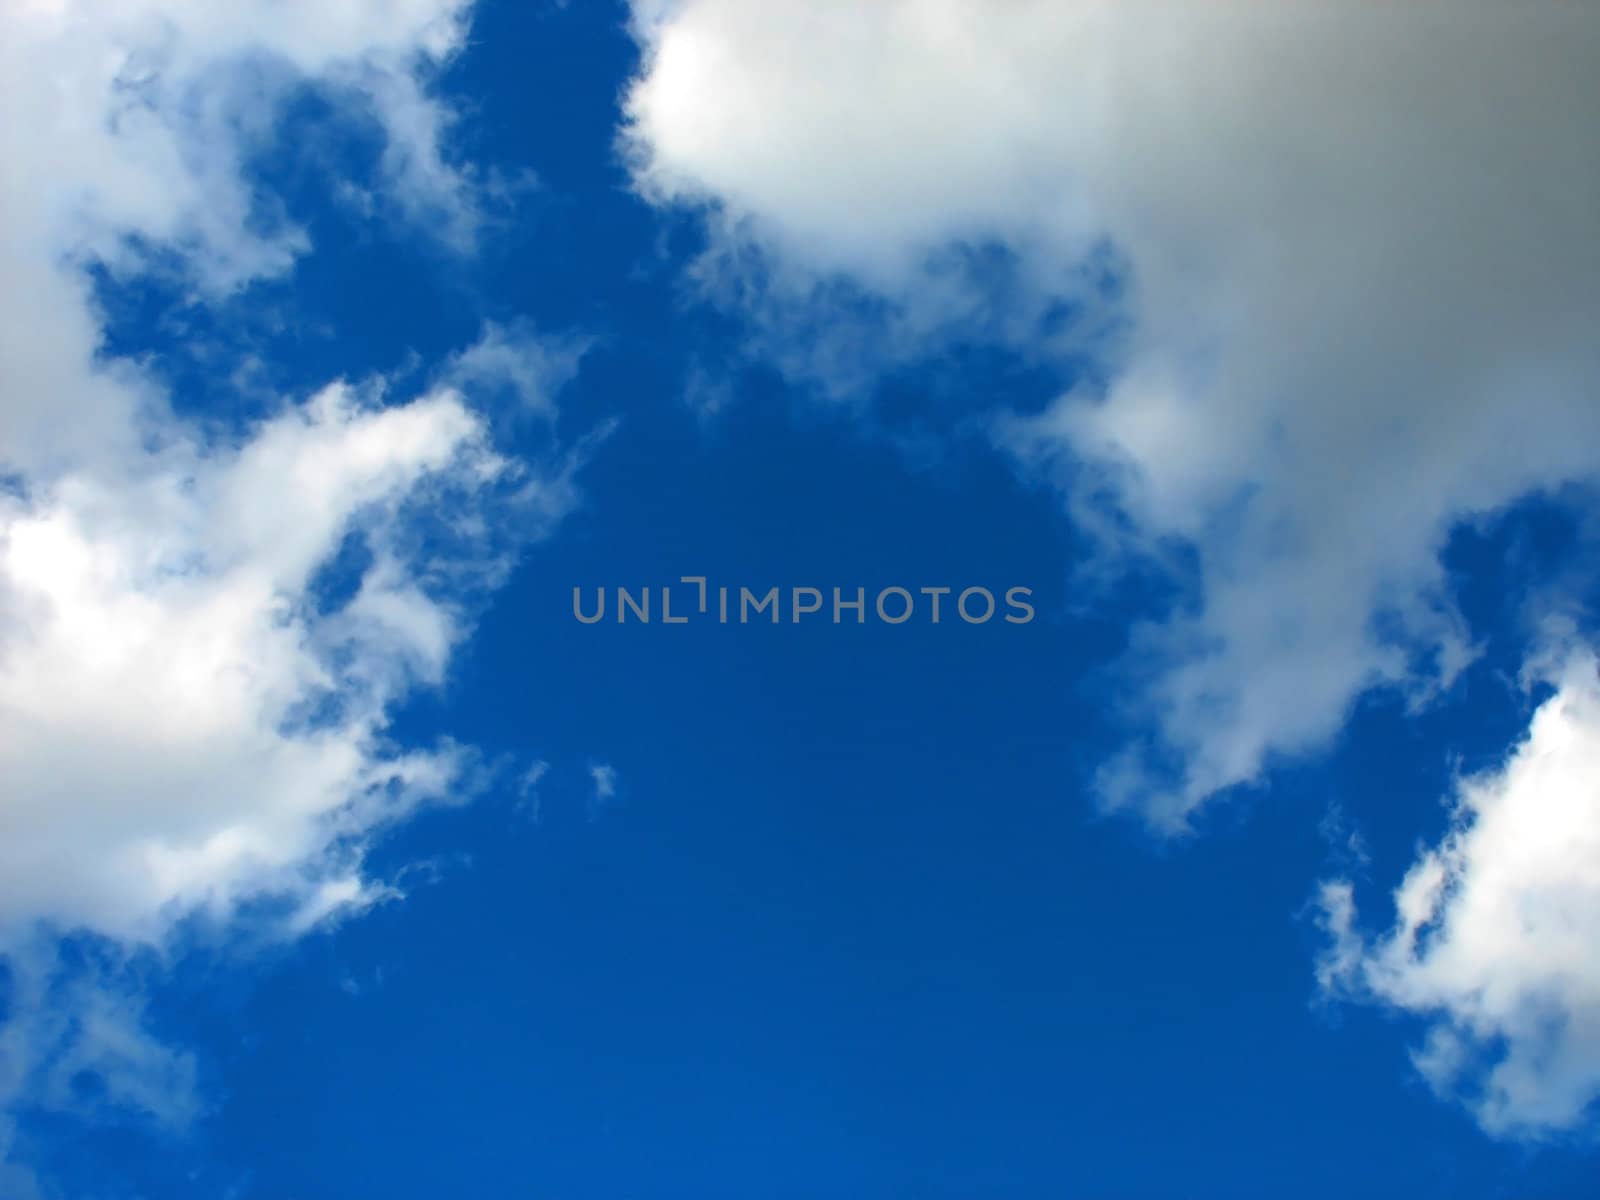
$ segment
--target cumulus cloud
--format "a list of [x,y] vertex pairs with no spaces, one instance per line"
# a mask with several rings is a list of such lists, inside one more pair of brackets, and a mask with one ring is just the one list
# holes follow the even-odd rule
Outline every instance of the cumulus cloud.
[[[1600,470],[1600,151],[1589,116],[1600,106],[1600,10],[1594,5],[1096,2],[939,0],[775,5],[748,0],[635,0],[644,67],[628,94],[623,139],[640,193],[658,203],[700,207],[714,236],[699,271],[718,297],[754,311],[786,367],[844,376],[863,354],[930,353],[949,336],[989,336],[1057,361],[1092,350],[1096,366],[1044,413],[997,418],[995,439],[1026,468],[1054,480],[1107,551],[1181,565],[1195,599],[1135,634],[1136,722],[1149,732],[1100,773],[1101,798],[1176,832],[1216,793],[1257,779],[1272,759],[1325,745],[1359,692],[1392,685],[1421,704],[1473,660],[1477,639],[1454,610],[1437,556],[1453,523]],[[841,290],[874,298],[898,337],[856,346],[859,310],[831,342],[818,324]],[[1013,261],[1001,293],[963,264],[998,245]]]
[[[471,750],[453,743],[400,747],[387,736],[391,710],[413,688],[440,682],[482,596],[506,574],[522,541],[545,530],[572,504],[572,455],[535,468],[500,454],[473,396],[507,382],[537,411],[576,365],[575,348],[493,325],[420,395],[393,397],[380,377],[277,398],[264,420],[227,432],[183,419],[140,364],[107,356],[90,271],[136,276],[156,262],[203,303],[291,269],[310,244],[249,171],[289,97],[309,87],[384,133],[379,187],[457,246],[470,243],[476,221],[473,176],[452,166],[442,140],[452,118],[428,83],[465,37],[465,0],[210,3],[206,0],[6,0],[0,58],[7,80],[0,270],[0,957],[11,993],[0,1056],[0,1159],[7,1155],[6,1109],[20,1103],[71,1106],[59,1072],[98,1077],[104,1101],[180,1123],[192,1108],[192,1065],[143,1034],[133,962],[164,953],[180,925],[252,923],[287,937],[393,895],[393,885],[365,876],[362,859],[374,834],[419,806],[470,796],[478,773]],[[99,945],[106,965],[89,972],[62,964],[48,949],[61,934]]]
[[[458,750],[396,755],[380,745],[387,707],[413,682],[437,681],[460,634],[459,573],[491,571],[498,552],[471,514],[490,494],[556,513],[568,497],[564,478],[538,479],[493,451],[482,420],[449,385],[403,404],[387,403],[380,380],[357,388],[338,381],[225,443],[173,415],[166,396],[133,363],[105,358],[87,267],[137,272],[156,253],[208,296],[287,269],[308,243],[250,183],[245,165],[293,87],[328,86],[387,122],[394,94],[412,94],[408,119],[386,125],[391,155],[429,164],[424,183],[396,170],[391,186],[419,203],[461,193],[437,142],[449,115],[424,94],[427,75],[461,43],[465,7],[456,0],[331,4],[38,1],[9,4],[5,60],[13,118],[4,123],[7,156],[0,406],[0,777],[6,778],[0,931],[41,921],[152,941],[175,916],[208,905],[225,910],[264,887],[326,897],[330,864],[289,879],[345,837],[448,788],[459,772]],[[525,361],[534,339],[493,328],[459,360],[549,380]],[[361,563],[336,604],[321,593],[336,550],[356,545]],[[439,527],[423,555],[420,515]]]
[[1467,1103],[1487,1130],[1500,1134],[1543,1134],[1584,1124],[1600,1096],[1600,961],[1595,934],[1600,928],[1600,670],[1592,653],[1573,652],[1553,680],[1557,691],[1537,709],[1525,739],[1502,768],[1461,782],[1451,830],[1438,845],[1423,850],[1394,894],[1395,923],[1387,933],[1368,939],[1357,927],[1353,888],[1346,879],[1323,885],[1320,908],[1331,940],[1319,964],[1319,982],[1331,994],[1389,1006],[1424,1018],[1427,1032],[1413,1054],[1414,1066],[1436,1091]]
[[[466,7],[464,0],[430,0],[214,4],[191,0],[5,0],[7,35],[0,56],[7,80],[8,117],[0,131],[7,170],[1,183],[6,219],[0,238],[0,268],[7,282],[0,303],[0,446],[35,469],[116,461],[141,445],[140,419],[162,404],[127,369],[94,362],[101,332],[82,265],[94,264],[121,273],[141,270],[151,254],[180,255],[184,275],[203,296],[224,293],[250,280],[286,271],[309,243],[272,197],[253,186],[246,169],[250,156],[268,146],[284,101],[311,87],[382,125],[392,192],[408,210],[446,213],[434,228],[472,225],[468,184],[445,163],[438,138],[451,119],[425,92],[427,77],[461,45]],[[71,396],[77,419],[61,420],[62,396]]]
[[[430,594],[429,566],[408,543],[418,506],[436,498],[469,503],[511,469],[485,445],[479,421],[449,392],[386,408],[362,403],[348,386],[335,385],[259,427],[240,447],[170,446],[133,479],[70,473],[0,502],[0,776],[6,780],[0,867],[0,933],[42,918],[66,929],[83,926],[127,940],[156,941],[174,915],[207,905],[223,911],[268,888],[318,903],[323,888],[352,869],[323,857],[330,846],[451,787],[461,771],[458,750],[409,755],[383,753],[385,711],[410,683],[438,681],[463,628],[446,595]],[[368,563],[341,603],[327,607],[314,592],[319,570],[348,538],[358,539]]]

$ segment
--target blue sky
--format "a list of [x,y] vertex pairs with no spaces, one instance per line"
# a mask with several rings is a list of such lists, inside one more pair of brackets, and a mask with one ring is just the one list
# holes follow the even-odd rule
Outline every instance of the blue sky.
[[[506,1195],[563,1197],[1590,1196],[1600,1164],[1600,677],[1595,656],[1600,160],[1584,124],[1600,74],[1600,11],[1521,14],[1466,0],[1436,22],[1346,5],[1136,13],[1090,5],[490,2],[106,4],[18,7],[7,194],[0,371],[0,1198]],[[578,623],[572,591],[672,586],[675,612],[693,606],[688,574],[731,587],[865,591],[866,621]],[[1032,621],[875,620],[876,593],[933,586],[1031,589]]]

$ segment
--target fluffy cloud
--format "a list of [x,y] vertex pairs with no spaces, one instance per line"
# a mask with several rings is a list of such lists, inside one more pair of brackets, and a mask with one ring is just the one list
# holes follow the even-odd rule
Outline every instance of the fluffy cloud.
[[[1022,463],[1060,483],[1080,521],[1128,550],[1194,569],[1196,602],[1137,632],[1133,654],[1147,680],[1135,712],[1150,733],[1100,774],[1102,799],[1177,831],[1217,792],[1257,779],[1273,756],[1311,751],[1334,735],[1355,695],[1374,686],[1401,686],[1420,702],[1473,658],[1474,638],[1453,609],[1437,556],[1453,523],[1600,470],[1600,152],[1590,116],[1600,105],[1600,12],[1593,6],[1420,5],[903,0],[775,5],[746,0],[637,0],[633,11],[646,62],[628,96],[625,141],[640,192],[657,202],[702,206],[715,236],[701,273],[721,294],[789,328],[788,364],[828,373],[874,349],[818,338],[818,315],[844,282],[891,312],[889,353],[912,353],[949,334],[1001,337],[1032,354],[1096,353],[1101,369],[1042,414],[997,420],[996,439]],[[950,264],[998,243],[1014,254],[1008,301]],[[1077,306],[1076,324],[1044,319],[1064,302]],[[1118,284],[1095,288],[1109,261]]]
[[[634,0],[645,65],[629,93],[623,139],[640,193],[655,202],[700,208],[713,238],[698,273],[712,295],[749,313],[763,351],[837,392],[860,386],[864,372],[963,338],[996,339],[1039,359],[1092,368],[1043,413],[996,415],[995,441],[1026,470],[1058,484],[1078,525],[1098,537],[1097,564],[1132,556],[1166,565],[1184,585],[1170,614],[1135,628],[1129,658],[1131,741],[1098,775],[1101,802],[1178,833],[1211,798],[1331,739],[1359,693],[1391,686],[1421,705],[1473,661],[1479,636],[1457,614],[1438,557],[1451,529],[1538,492],[1600,476],[1600,140],[1600,7],[1568,5],[1310,3],[912,0],[775,5],[749,0]],[[1435,1023],[1417,1063],[1439,1090],[1466,1096],[1488,1129],[1525,1133],[1575,1124],[1600,1085],[1600,791],[1600,718],[1591,658],[1580,652],[1504,772],[1464,785],[1456,833],[1420,861],[1401,890],[1396,931],[1370,946],[1355,933],[1349,888],[1333,884],[1325,895],[1336,940],[1323,981],[1427,1016]]]
[[[5,779],[0,932],[13,939],[36,920],[147,942],[197,906],[226,911],[264,888],[299,894],[307,903],[361,899],[348,858],[328,859],[329,849],[412,803],[450,787],[458,753],[392,754],[380,742],[387,708],[412,682],[437,680],[462,629],[444,557],[420,554],[417,513],[461,519],[446,539],[458,571],[492,571],[497,553],[468,518],[487,496],[519,497],[546,512],[564,502],[565,480],[536,481],[491,450],[482,420],[447,386],[404,405],[385,404],[380,383],[356,389],[339,382],[227,442],[175,417],[164,394],[130,362],[105,359],[87,267],[137,273],[155,254],[208,297],[289,268],[307,241],[250,182],[246,165],[294,88],[322,87],[385,126],[391,187],[407,206],[446,207],[466,221],[468,182],[447,168],[437,136],[450,118],[424,91],[427,77],[464,36],[459,0],[330,4],[93,3],[9,3],[5,61],[13,119],[6,121],[5,287],[0,293],[0,472],[0,776]],[[515,342],[495,328],[460,360],[474,365],[462,387],[522,367],[518,387],[537,383],[526,332]],[[335,605],[322,594],[334,552],[355,545],[360,564]]]
[[[417,807],[471,793],[473,756],[455,744],[400,748],[386,736],[391,709],[413,687],[438,682],[469,625],[473,601],[502,578],[519,546],[571,506],[570,460],[540,471],[500,455],[470,394],[507,389],[549,417],[549,392],[571,374],[582,347],[496,326],[437,372],[438,386],[407,400],[388,396],[382,379],[280,398],[267,418],[227,433],[183,419],[139,364],[105,355],[90,269],[132,277],[156,264],[203,303],[289,269],[310,244],[249,172],[289,97],[313,87],[385,137],[378,188],[453,244],[470,245],[478,222],[473,178],[452,166],[441,140],[452,119],[427,84],[464,38],[464,0],[211,3],[207,0],[7,0],[0,58],[7,80],[0,269],[0,971],[11,997],[0,1041],[0,1160],[8,1156],[9,1106],[73,1102],[61,1071],[98,1073],[106,1101],[179,1122],[192,1110],[192,1063],[142,1033],[136,962],[161,953],[184,921],[227,926],[244,914],[285,937],[388,896],[391,886],[363,875],[363,854],[374,832]],[[100,967],[66,969],[51,947],[61,933],[99,947]]]
[[1502,769],[1462,782],[1452,830],[1438,845],[1422,853],[1394,895],[1396,921],[1389,933],[1370,941],[1357,931],[1353,891],[1348,881],[1332,881],[1322,888],[1323,914],[1332,938],[1318,975],[1329,992],[1391,1006],[1426,1018],[1430,1027],[1412,1059],[1433,1088],[1470,1104],[1486,1129],[1503,1134],[1539,1134],[1580,1124],[1600,1096],[1600,957],[1596,953],[1596,931],[1600,929],[1600,669],[1591,653],[1572,655],[1554,681],[1557,692],[1538,708],[1525,739]]
[[[445,595],[430,594],[428,569],[405,543],[421,502],[467,503],[511,468],[485,446],[480,421],[450,392],[379,409],[338,384],[261,426],[239,447],[170,446],[136,479],[70,474],[0,505],[0,774],[6,781],[0,872],[0,934],[41,918],[64,928],[86,927],[127,940],[156,941],[172,917],[205,905],[226,914],[243,898],[272,889],[317,904],[327,888],[345,886],[347,903],[360,898],[347,860],[327,853],[344,838],[451,787],[460,769],[455,752],[390,756],[381,747],[385,710],[410,682],[438,680],[462,628]],[[366,566],[342,603],[326,607],[313,586],[323,565],[348,538],[358,539]]]
[[[143,442],[138,420],[160,404],[129,371],[94,366],[101,331],[81,266],[93,263],[115,272],[138,272],[151,253],[180,256],[184,273],[201,295],[217,295],[258,277],[284,272],[309,243],[272,198],[252,186],[245,170],[250,155],[268,146],[282,103],[300,88],[317,87],[384,130],[390,190],[404,209],[429,214],[446,231],[474,226],[468,182],[446,165],[438,138],[450,115],[425,95],[426,78],[457,48],[464,33],[463,0],[433,0],[210,4],[197,0],[4,0],[7,33],[0,55],[7,82],[8,118],[0,129],[0,150],[9,166],[0,185],[6,217],[0,239],[0,395],[0,442],[13,462],[48,471],[89,462],[103,470],[129,458]],[[62,404],[71,403],[74,418],[62,420]]]

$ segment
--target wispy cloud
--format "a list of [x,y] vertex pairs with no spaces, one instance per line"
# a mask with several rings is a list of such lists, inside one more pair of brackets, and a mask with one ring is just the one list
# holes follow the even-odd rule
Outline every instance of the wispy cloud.
[[589,766],[592,789],[588,805],[588,811],[591,821],[599,818],[610,805],[616,796],[618,787],[618,772],[612,765],[596,763]]
[[530,764],[520,777],[517,786],[518,799],[517,810],[526,815],[529,820],[537,824],[542,817],[542,799],[539,787],[549,770],[549,765],[545,761],[537,760]]

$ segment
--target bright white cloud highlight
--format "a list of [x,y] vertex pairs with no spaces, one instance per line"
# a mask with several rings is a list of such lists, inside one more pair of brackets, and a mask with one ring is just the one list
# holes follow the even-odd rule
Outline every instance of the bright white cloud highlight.
[[[1102,799],[1176,831],[1219,790],[1258,779],[1270,759],[1326,744],[1360,691],[1394,685],[1422,699],[1472,660],[1474,638],[1453,611],[1436,557],[1453,523],[1600,469],[1600,139],[1600,9],[1595,5],[1432,4],[915,0],[773,4],[752,0],[635,0],[646,65],[627,98],[626,142],[641,192],[657,202],[707,206],[716,238],[703,275],[765,321],[805,320],[768,335],[782,362],[829,374],[858,355],[850,330],[817,338],[830,280],[844,278],[890,302],[904,354],[952,333],[1002,336],[1034,354],[1094,349],[1107,366],[1105,383],[1084,383],[1042,415],[998,422],[999,442],[1066,490],[1078,519],[1140,555],[1189,550],[1198,569],[1198,604],[1138,633],[1133,652],[1152,680],[1136,707],[1152,735],[1101,773]],[[1000,315],[948,268],[950,246],[999,243],[1015,251],[1029,302],[1012,299]],[[1095,308],[1083,272],[1110,247],[1127,285],[1117,311]],[[1044,339],[1036,320],[1050,294],[1091,305],[1073,330]]]
[[1332,939],[1318,972],[1327,991],[1404,1010],[1428,1021],[1427,1035],[1412,1057],[1417,1068],[1438,1093],[1463,1099],[1488,1130],[1502,1134],[1542,1134],[1579,1125],[1600,1097],[1600,818],[1600,669],[1591,653],[1573,655],[1555,681],[1558,692],[1538,708],[1525,739],[1502,769],[1461,782],[1451,831],[1437,846],[1424,850],[1394,894],[1395,922],[1390,932],[1370,941],[1357,930],[1352,886],[1344,880],[1324,884],[1321,907]]

